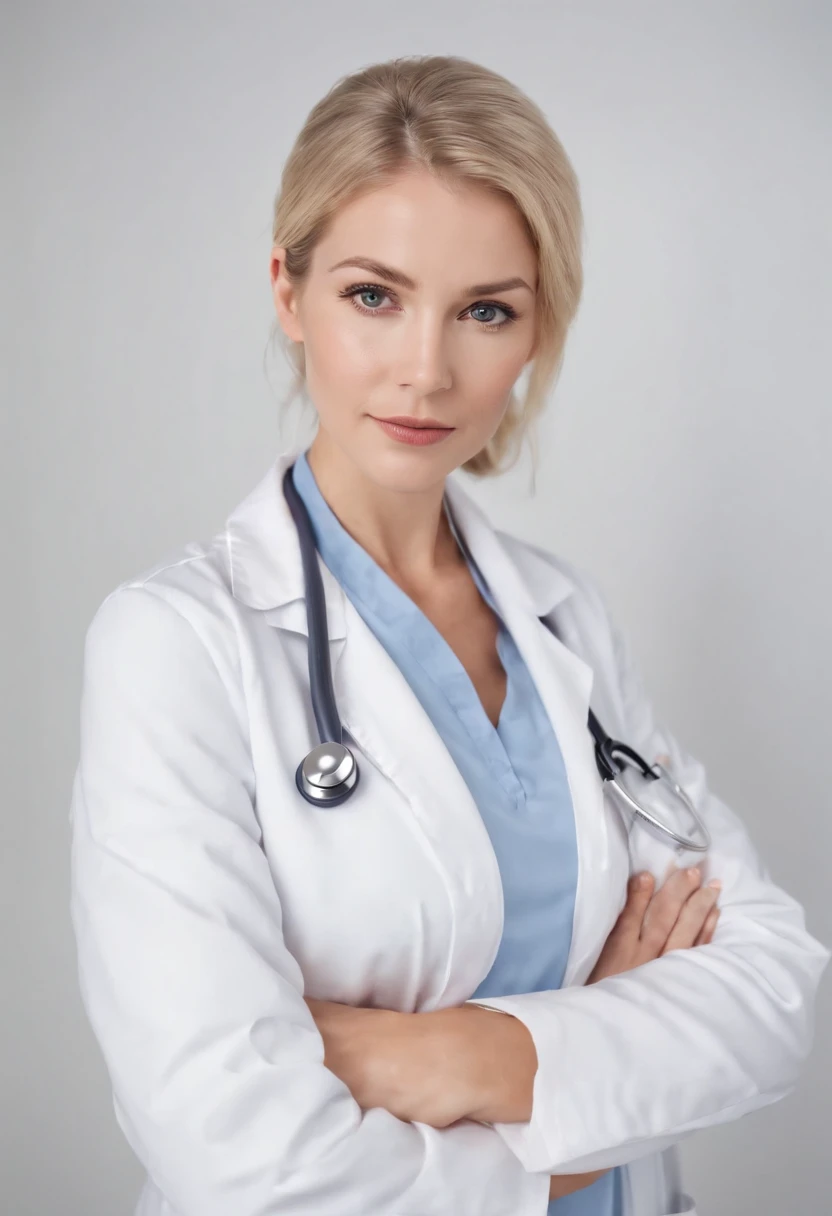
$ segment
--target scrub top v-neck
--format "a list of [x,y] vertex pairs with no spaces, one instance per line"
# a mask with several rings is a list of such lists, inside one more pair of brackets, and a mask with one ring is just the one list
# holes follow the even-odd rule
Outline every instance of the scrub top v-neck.
[[[571,797],[560,747],[531,675],[500,615],[486,582],[461,541],[446,498],[446,515],[480,593],[498,618],[497,650],[507,677],[507,691],[496,726],[490,721],[469,675],[444,637],[420,608],[346,530],[323,497],[303,451],[293,465],[292,478],[308,512],[321,558],[340,584],[344,592],[402,672],[449,751],[472,794],[492,842],[501,877],[504,899],[504,929],[494,964],[472,997],[499,996],[561,988],[571,941],[577,877],[577,844]],[[548,1216],[621,1216],[621,1169],[610,1170],[592,1185],[548,1204]]]

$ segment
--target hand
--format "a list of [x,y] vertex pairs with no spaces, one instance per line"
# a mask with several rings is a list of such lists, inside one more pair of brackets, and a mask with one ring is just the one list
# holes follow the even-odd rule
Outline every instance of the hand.
[[549,1200],[561,1198],[590,1185],[608,1171],[604,1169],[584,1173],[557,1175],[550,1175]]
[[497,1015],[472,1006],[419,1013],[403,1013],[390,1010],[358,1007],[312,998],[305,998],[325,1044],[325,1065],[346,1084],[356,1101],[365,1110],[380,1106],[404,1121],[425,1123],[437,1128],[444,1128],[467,1116],[472,1105],[470,1077],[479,1075],[472,1055],[476,1042],[475,1029],[478,1018],[489,1020]]
[[[393,1011],[357,1007],[311,998],[305,999],[325,1043],[325,1065],[345,1083],[363,1110],[381,1106],[405,1121],[420,1121],[441,1129],[474,1115],[469,1112],[470,1101],[449,1106],[448,1063],[458,1055],[454,1050],[449,1058],[441,1048],[459,1040],[457,1033],[460,1021],[448,1036],[449,1025],[440,1024],[443,1013],[464,1015],[467,1030],[474,1018],[498,1018],[488,1026],[505,1026],[517,1020],[500,1018],[491,1011],[468,1005],[428,1014],[400,1014]],[[549,1200],[566,1196],[595,1182],[606,1170],[576,1174],[550,1176]],[[441,1079],[440,1085],[431,1084],[431,1077]]]
[[712,939],[720,911],[716,904],[721,886],[716,879],[702,888],[700,874],[694,868],[673,870],[660,889],[653,895],[654,879],[648,872],[644,887],[638,885],[638,875],[630,879],[627,901],[586,983],[591,984],[600,979],[624,972],[676,949],[682,949],[709,943]]

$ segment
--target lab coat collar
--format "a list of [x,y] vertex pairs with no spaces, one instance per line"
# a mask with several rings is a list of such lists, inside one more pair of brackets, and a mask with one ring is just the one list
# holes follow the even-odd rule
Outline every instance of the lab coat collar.
[[[266,612],[270,623],[307,635],[305,590],[299,538],[283,489],[283,475],[302,450],[298,445],[281,451],[261,479],[226,520],[225,535],[232,596],[246,606]],[[344,591],[319,556],[319,563],[325,594],[327,622],[330,642],[346,637]]]
[[[261,480],[227,518],[225,531],[232,595],[247,606],[267,612],[271,622],[307,636],[305,591],[299,540],[283,489],[283,475],[304,448],[296,445],[281,450]],[[484,511],[453,476],[446,479],[446,492],[453,518],[471,554],[499,601],[510,595],[538,617],[548,613],[574,591],[574,584],[564,573],[531,546],[519,542],[494,528]],[[326,601],[329,635],[332,642],[345,637],[345,593],[323,562],[319,559]]]

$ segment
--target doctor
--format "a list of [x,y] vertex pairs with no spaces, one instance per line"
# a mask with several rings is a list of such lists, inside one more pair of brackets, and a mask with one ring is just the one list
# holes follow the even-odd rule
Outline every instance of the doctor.
[[[275,309],[319,421],[312,446],[285,448],[212,540],[192,543],[109,593],[85,635],[80,759],[72,796],[72,904],[82,996],[112,1079],[116,1119],[147,1173],[135,1216],[664,1216],[696,1210],[680,1183],[676,1146],[682,1137],[773,1103],[793,1089],[812,1045],[814,993],[830,953],[806,931],[802,907],[771,880],[740,819],[708,789],[702,767],[654,719],[624,644],[591,581],[555,556],[494,527],[451,473],[499,473],[544,401],[580,298],[580,206],[572,167],[538,109],[508,81],[465,60],[438,57],[381,64],[341,81],[312,112],[288,160],[276,206],[271,272]],[[311,520],[323,583],[335,699],[361,781],[341,806],[311,806],[296,788],[296,767],[319,741],[310,697],[307,603],[298,536],[283,488],[287,472]],[[587,724],[590,701],[606,727],[653,760],[660,756],[697,805],[712,839],[708,854],[688,852],[646,831],[604,793]],[[518,406],[513,387],[528,366],[529,394]]]

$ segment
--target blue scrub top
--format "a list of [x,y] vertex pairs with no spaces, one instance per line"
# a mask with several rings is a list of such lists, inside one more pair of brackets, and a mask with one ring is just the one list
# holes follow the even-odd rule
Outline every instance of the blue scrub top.
[[[499,620],[498,653],[507,677],[507,691],[496,729],[487,716],[472,681],[451,647],[425,614],[344,528],[319,490],[305,453],[300,454],[293,467],[293,481],[309,514],[321,558],[410,684],[471,790],[490,837],[498,861],[504,896],[504,930],[494,964],[472,997],[502,996],[560,988],[571,941],[577,874],[576,832],[570,791],[559,745],[534,683],[479,570],[460,545],[479,590]],[[615,1167],[588,1187],[548,1204],[548,1216],[621,1216],[621,1170]],[[446,499],[446,513],[455,537],[459,538]]]

